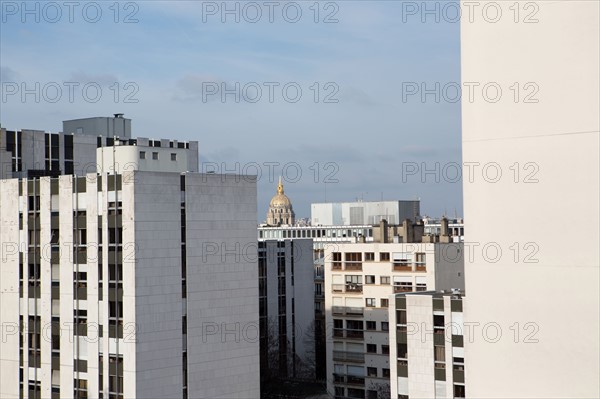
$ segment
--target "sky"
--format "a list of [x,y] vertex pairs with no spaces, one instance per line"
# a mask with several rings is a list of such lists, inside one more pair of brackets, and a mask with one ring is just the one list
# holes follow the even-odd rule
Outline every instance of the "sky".
[[24,2],[0,0],[0,125],[8,129],[62,130],[62,120],[123,113],[132,120],[133,136],[199,141],[200,171],[258,174],[258,221],[264,221],[270,198],[276,193],[277,179],[281,175],[297,217],[310,217],[310,204],[315,202],[420,199],[423,216],[462,216],[460,105],[451,89],[460,83],[460,24],[449,17],[448,2],[428,2],[439,14],[423,12],[422,2],[383,1],[211,2],[190,1],[84,2]]

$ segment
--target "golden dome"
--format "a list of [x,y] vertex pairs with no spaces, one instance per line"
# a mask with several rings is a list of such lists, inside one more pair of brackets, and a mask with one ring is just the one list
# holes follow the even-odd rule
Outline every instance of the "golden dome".
[[282,182],[280,177],[277,192],[277,194],[271,199],[270,203],[270,207],[273,208],[292,208],[291,202],[288,197],[284,194],[283,184],[282,183]]

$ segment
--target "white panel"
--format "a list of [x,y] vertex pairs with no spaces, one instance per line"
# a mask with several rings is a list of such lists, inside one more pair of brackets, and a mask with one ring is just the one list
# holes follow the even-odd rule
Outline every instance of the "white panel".
[[60,371],[58,370],[52,370],[52,377],[51,381],[52,385],[60,385]]
[[459,357],[464,358],[464,348],[462,347],[453,347],[452,349],[452,353],[453,357]]
[[103,198],[101,193],[98,194],[97,203],[97,211],[99,216],[103,215]]
[[416,283],[419,284],[426,284],[427,282],[427,278],[424,276],[417,276],[416,279]]
[[393,276],[393,282],[408,282],[412,283],[413,281],[413,277],[411,276]]
[[398,394],[401,395],[408,395],[408,378],[406,377],[398,377]]
[[333,306],[343,306],[343,298],[339,297],[333,297]]
[[364,353],[365,349],[363,344],[355,343],[347,343],[346,347],[347,351],[352,352],[357,352]]
[[361,297],[355,298],[357,297],[354,297],[350,298],[346,298],[346,306],[353,307],[362,307],[363,305],[363,298]]
[[60,314],[60,301],[58,300],[52,300],[52,311],[51,311],[53,316],[59,316]]
[[446,382],[444,381],[435,381],[435,397],[438,398],[445,398],[446,396]]
[[338,351],[342,351],[344,350],[343,343],[341,342],[334,342],[334,350]]
[[51,211],[55,212],[59,211],[59,196],[57,195],[52,195],[51,198]]
[[79,350],[79,359],[87,359],[88,355],[88,340],[87,336],[78,336]]
[[350,375],[357,376],[361,377],[365,375],[365,372],[364,367],[360,366],[349,366],[351,365],[347,366],[347,374]]
[[60,280],[60,273],[59,264],[52,264],[51,267],[51,279],[54,280]]
[[396,261],[397,260],[406,260],[411,261],[413,257],[413,254],[408,252],[393,252],[392,255],[392,260]]
[[464,335],[464,328],[463,313],[461,312],[453,312],[451,313],[452,323],[452,333],[455,335]]
[[332,284],[344,284],[344,276],[340,275],[333,275],[332,278]]

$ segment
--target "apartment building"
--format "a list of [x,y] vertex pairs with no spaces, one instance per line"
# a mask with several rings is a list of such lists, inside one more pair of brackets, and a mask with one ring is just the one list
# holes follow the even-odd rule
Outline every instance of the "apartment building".
[[[390,296],[397,293],[457,288],[464,289],[463,243],[417,242],[401,242],[401,237],[383,237],[382,242],[339,244],[336,249],[325,249],[325,295],[326,323],[328,327],[327,356],[327,388],[330,394],[342,398],[370,398],[389,397],[390,390],[391,364],[389,334],[390,325],[388,312]],[[445,237],[446,242],[451,238]]]
[[[479,91],[475,100],[462,103],[462,160],[478,167],[472,179],[463,179],[465,219],[468,223],[464,242],[492,245],[502,250],[502,255],[489,257],[477,250],[466,264],[468,295],[464,301],[465,322],[482,323],[494,322],[511,335],[518,331],[518,338],[490,342],[480,339],[465,343],[467,396],[474,398],[600,398],[600,246],[599,172],[600,120],[600,1],[535,1],[535,16],[524,21],[523,15],[534,3],[482,1],[477,7],[495,9],[504,16],[494,24],[487,18],[461,18],[461,81],[500,86],[504,94],[489,101]],[[485,166],[493,166],[503,176],[481,173]],[[536,93],[526,98],[509,95],[517,86],[521,93]],[[504,295],[489,294],[491,285],[503,289]],[[514,10],[521,12],[518,22],[509,16]],[[561,299],[549,304],[549,298],[557,298],[557,290]],[[461,9],[470,8],[466,0]]]
[[430,291],[414,293],[397,294],[390,298],[390,304],[388,316],[392,327],[389,334],[390,350],[390,394],[391,398],[405,399],[412,398],[465,398],[466,393],[464,374],[464,331],[462,307],[463,291],[455,290]]
[[307,379],[314,380],[316,376],[316,350],[315,315],[313,307],[314,295],[313,248],[311,240],[268,240],[259,242],[258,247],[260,328],[261,336],[261,381],[272,379]]
[[[127,170],[119,170],[115,173],[91,173],[83,176],[69,175],[0,179],[0,239],[2,243],[0,290],[0,318],[3,324],[4,339],[0,343],[0,397],[5,398],[139,398],[158,397],[171,398],[238,397],[254,398],[260,396],[258,278],[256,260],[245,256],[242,248],[255,247],[256,182],[227,175],[187,173],[187,161],[194,156],[184,147],[185,153],[132,142],[127,139],[128,154],[135,153],[139,159]],[[116,147],[111,163],[124,163]],[[102,158],[104,149],[98,147],[96,157]],[[173,164],[179,165],[180,170],[172,172]],[[145,163],[142,153],[151,154]]]

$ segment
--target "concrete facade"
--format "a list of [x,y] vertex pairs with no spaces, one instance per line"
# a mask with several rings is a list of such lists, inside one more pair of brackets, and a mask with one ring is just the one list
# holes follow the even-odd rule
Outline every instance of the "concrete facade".
[[462,297],[447,291],[407,294],[398,294],[390,298],[389,319],[392,326],[390,330],[391,386],[391,398],[465,398],[464,367],[464,330],[462,308]]
[[113,117],[95,117],[78,119],[63,121],[63,132],[67,134],[81,134],[95,136],[130,138],[131,136],[131,119],[125,118],[121,114],[117,114]]
[[[535,3],[535,9],[524,10],[525,2],[499,2],[504,16],[495,24],[478,17],[474,22],[461,18],[462,82],[495,82],[503,88],[502,99],[493,103],[481,98],[462,104],[462,140],[463,162],[478,162],[481,167],[494,161],[501,168],[502,176],[499,181],[494,173],[484,177],[479,168],[471,181],[464,179],[464,217],[468,224],[464,241],[483,246],[490,243],[503,251],[501,256],[486,256],[478,249],[466,264],[468,294],[464,304],[465,323],[496,323],[502,328],[502,340],[488,343],[480,334],[465,346],[467,396],[474,398],[528,398],[600,397],[600,317],[599,197],[600,77],[600,3],[596,1],[544,1]],[[522,11],[536,11],[533,23],[514,22],[514,7]],[[519,100],[515,101],[515,81],[521,90]],[[503,290],[502,296],[490,292],[490,287]],[[574,218],[584,218],[585,223],[574,223]],[[492,2],[481,2],[479,10]]]
[[0,181],[0,237],[2,244],[2,265],[0,283],[0,314],[6,339],[0,343],[0,396],[4,398],[53,397],[127,397],[254,398],[259,396],[258,274],[255,260],[241,257],[238,248],[255,245],[256,183],[251,178],[240,180],[232,176],[133,171],[118,176],[89,174],[84,177],[65,176],[34,179],[6,179]]

